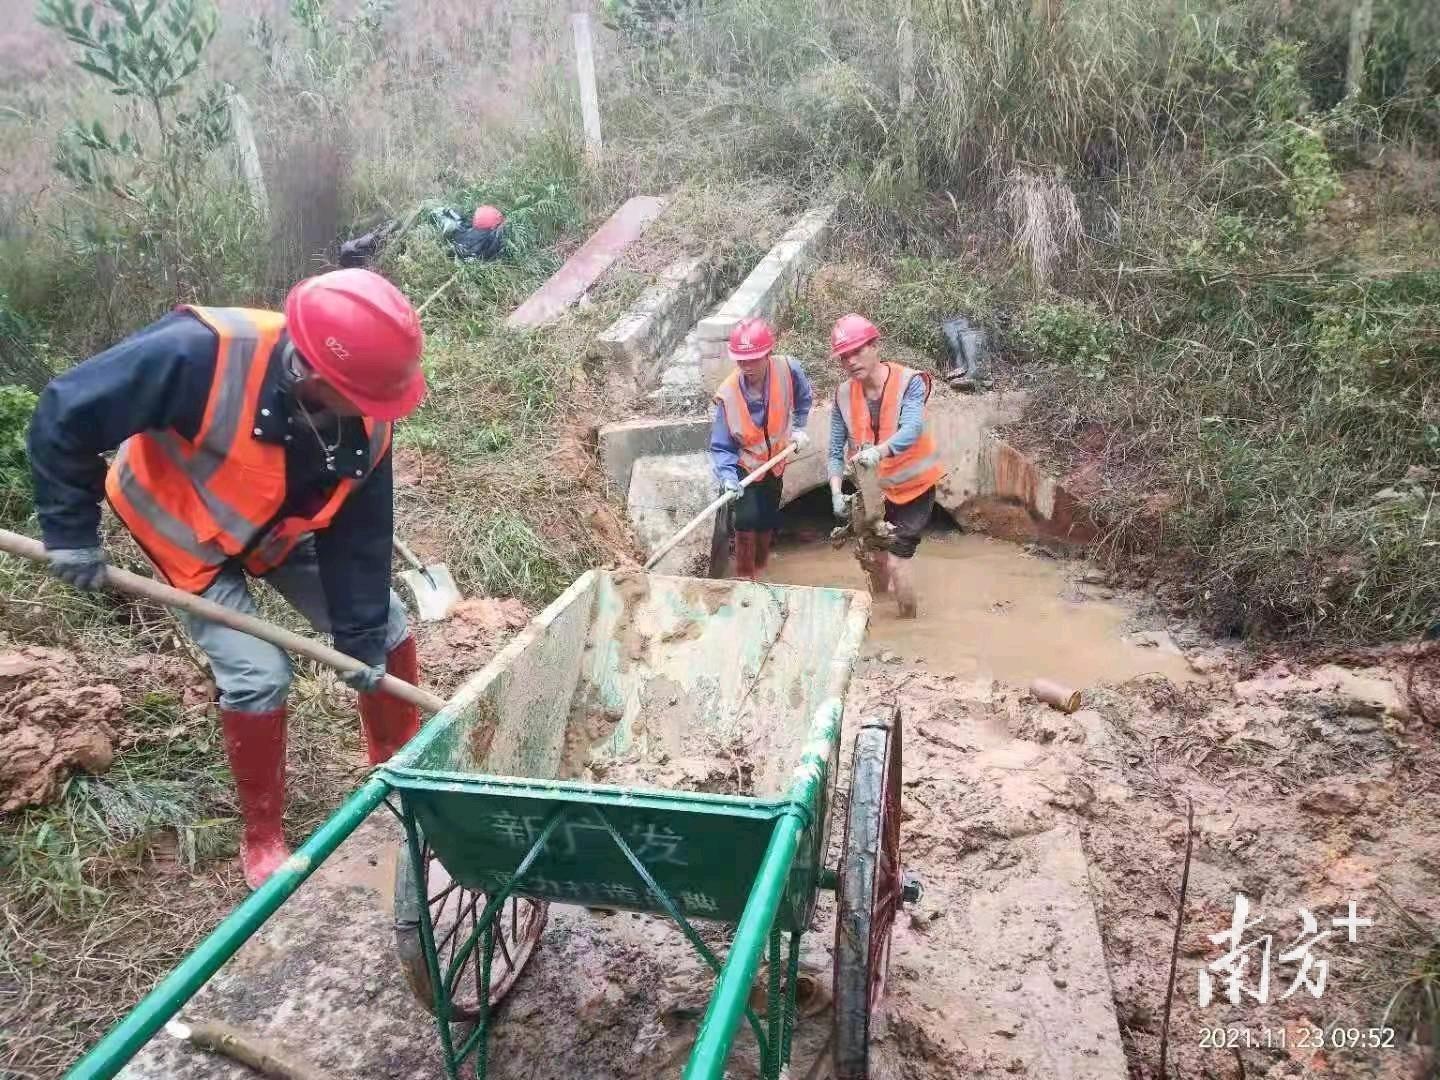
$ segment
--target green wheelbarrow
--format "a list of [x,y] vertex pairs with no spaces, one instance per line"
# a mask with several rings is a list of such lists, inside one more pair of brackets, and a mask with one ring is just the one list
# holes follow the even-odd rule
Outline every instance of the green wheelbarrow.
[[[826,868],[844,700],[868,622],[869,597],[849,591],[672,577],[620,570],[585,573],[453,696],[398,755],[375,772],[287,863],[228,918],[66,1075],[73,1078],[112,1077],[377,805],[388,805],[404,827],[395,899],[397,947],[409,984],[435,1017],[447,1076],[485,1076],[491,1016],[540,946],[550,903],[645,912],[670,918],[717,977],[683,1076],[689,1080],[720,1080],[741,1022],[754,1031],[762,1077],[777,1080],[789,1061],[796,1010],[801,935],[811,923],[821,888],[836,890],[833,1063],[837,1080],[868,1078],[870,1019],[883,998],[893,923],[902,903],[919,895],[900,865],[901,730],[895,707],[861,725],[855,739],[839,867]],[[682,790],[664,786],[656,766],[711,747],[745,763]],[[735,927],[726,956],[718,956],[696,928],[707,921]],[[764,962],[769,975],[762,1013],[750,1006],[751,988]]]

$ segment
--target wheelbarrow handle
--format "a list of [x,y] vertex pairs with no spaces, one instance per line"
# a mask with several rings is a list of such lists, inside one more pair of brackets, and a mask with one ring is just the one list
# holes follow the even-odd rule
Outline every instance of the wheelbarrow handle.
[[[736,492],[728,491],[717,497],[651,555],[644,565],[644,569],[650,570],[667,554],[695,529],[723,506],[737,497]],[[775,467],[796,453],[798,448],[792,443],[785,450],[771,458],[741,479],[739,486],[744,489],[767,474]]]
[[[260,639],[342,673],[358,672],[367,669],[368,665],[319,642],[259,618],[227,608],[214,602],[147,577],[111,565],[106,567],[106,584],[115,590],[149,599],[168,607],[190,613]],[[378,687],[386,693],[415,705],[429,714],[440,711],[445,705],[444,699],[387,673]],[[33,539],[7,530],[0,530],[0,551],[42,563],[48,562],[43,544]]]

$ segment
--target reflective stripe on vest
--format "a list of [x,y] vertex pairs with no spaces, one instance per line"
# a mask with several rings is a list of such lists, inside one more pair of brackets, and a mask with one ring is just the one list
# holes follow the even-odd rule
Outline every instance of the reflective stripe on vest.
[[[837,389],[837,405],[843,409],[851,444],[856,448],[886,442],[899,428],[900,403],[912,377],[919,375],[924,381],[927,402],[933,387],[931,375],[893,363],[887,363],[888,374],[883,388],[879,412],[879,432],[873,429],[863,388],[858,380],[849,379]],[[939,482],[945,471],[927,421],[923,422],[920,436],[912,446],[898,453],[882,458],[877,468],[877,477],[885,499],[891,503],[904,504],[912,501]]]
[[[265,381],[270,358],[284,328],[284,316],[268,311],[192,307],[187,309],[218,334],[217,367],[200,426],[192,442],[173,430],[143,432],[123,442],[105,480],[109,501],[161,574],[172,584],[192,592],[203,592],[227,560],[241,555],[251,573],[262,573],[280,564],[304,535],[329,524],[357,481],[342,478],[320,511],[311,517],[276,520],[286,499],[285,454],[282,446],[261,441],[250,427]],[[372,470],[389,446],[390,425],[366,420]]]
[[[737,369],[721,383],[714,400],[723,410],[727,427],[739,450],[740,465],[747,473],[753,471],[790,445],[793,422],[793,383],[789,363],[786,359],[771,355],[766,386],[766,424],[763,430],[752,419],[741,381],[744,375]],[[788,463],[784,461],[770,471],[769,475],[780,476]]]

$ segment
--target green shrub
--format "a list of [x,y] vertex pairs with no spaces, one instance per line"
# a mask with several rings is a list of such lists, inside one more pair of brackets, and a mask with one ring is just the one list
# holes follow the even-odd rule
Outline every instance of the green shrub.
[[1087,379],[1097,380],[1105,377],[1123,336],[1123,328],[1104,316],[1091,305],[1079,301],[1064,300],[1034,304],[1026,310],[1016,333],[1020,341],[1039,356],[1067,364]]
[[26,440],[27,431],[38,400],[34,393],[22,386],[0,386],[0,519],[9,524],[23,522],[32,511],[32,488]]
[[209,155],[229,137],[229,115],[223,87],[196,88],[191,85],[218,25],[216,11],[203,0],[107,0],[76,6],[74,0],[41,0],[38,16],[41,23],[62,33],[76,48],[75,66],[107,83],[113,95],[136,102],[136,111],[119,113],[119,127],[107,126],[98,119],[74,122],[61,135],[56,169],[80,187],[140,204],[153,213],[168,214],[178,209],[203,177],[201,168]]
[[1340,191],[1340,183],[1322,133],[1318,128],[1291,121],[1282,121],[1266,130],[1260,149],[1271,159],[1282,174],[1278,189],[1287,204],[1286,210],[1290,219],[1300,227],[1312,223],[1324,208]]

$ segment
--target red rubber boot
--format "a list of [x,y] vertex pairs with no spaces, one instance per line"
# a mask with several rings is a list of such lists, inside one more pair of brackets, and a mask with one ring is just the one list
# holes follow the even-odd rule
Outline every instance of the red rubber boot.
[[756,532],[755,537],[755,571],[757,577],[767,568],[774,532],[767,530]]
[[734,578],[754,580],[756,561],[757,534],[752,531],[737,531],[734,535]]
[[282,706],[276,709],[260,712],[220,710],[221,726],[227,755],[235,782],[243,823],[241,858],[246,882],[253,889],[257,888],[291,855],[283,840],[282,823],[284,804],[286,730],[287,709]]
[[[368,760],[372,766],[384,763],[419,731],[419,712],[416,706],[379,691],[360,693],[359,702],[363,736]],[[413,685],[418,683],[418,657],[413,635],[407,637],[388,654],[386,665],[388,673]]]

